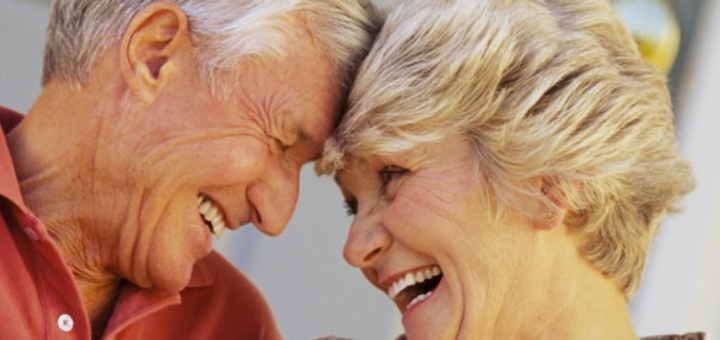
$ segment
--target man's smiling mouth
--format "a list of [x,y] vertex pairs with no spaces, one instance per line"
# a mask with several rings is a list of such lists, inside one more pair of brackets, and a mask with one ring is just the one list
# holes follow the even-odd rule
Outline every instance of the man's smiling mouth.
[[425,300],[431,296],[434,290],[439,284],[443,276],[439,266],[436,265],[431,267],[417,270],[408,273],[393,282],[387,292],[390,299],[394,301],[402,313],[404,313],[413,306]]
[[198,210],[201,216],[210,230],[210,232],[220,239],[224,233],[226,228],[226,220],[219,208],[211,199],[202,194],[198,194],[197,199]]

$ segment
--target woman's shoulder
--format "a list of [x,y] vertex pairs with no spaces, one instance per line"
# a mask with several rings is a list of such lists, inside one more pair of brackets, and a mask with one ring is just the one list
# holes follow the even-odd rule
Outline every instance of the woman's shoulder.
[[664,335],[650,336],[641,338],[641,340],[711,340],[704,332],[695,332],[693,333],[680,334]]

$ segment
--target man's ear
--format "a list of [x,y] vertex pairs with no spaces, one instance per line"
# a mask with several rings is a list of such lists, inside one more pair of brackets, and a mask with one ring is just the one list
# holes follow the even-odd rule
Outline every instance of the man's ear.
[[186,57],[185,53],[192,49],[189,33],[187,16],[177,5],[165,2],[155,2],[141,9],[133,18],[129,24],[122,38],[120,47],[121,57],[120,63],[121,71],[132,93],[145,105],[151,104],[166,85],[177,74],[181,58]]
[[535,180],[536,185],[535,188],[540,191],[541,197],[543,197],[539,205],[539,211],[533,220],[533,225],[540,229],[550,230],[560,225],[564,219],[568,209],[567,198],[555,179],[550,177],[545,177]]

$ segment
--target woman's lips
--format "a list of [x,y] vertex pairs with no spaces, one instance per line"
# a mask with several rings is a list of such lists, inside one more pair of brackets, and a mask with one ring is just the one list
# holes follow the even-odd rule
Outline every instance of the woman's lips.
[[442,272],[439,266],[435,265],[431,265],[401,273],[393,276],[382,284],[385,288],[389,298],[395,302],[401,313],[405,313],[406,311],[430,297],[442,278]]

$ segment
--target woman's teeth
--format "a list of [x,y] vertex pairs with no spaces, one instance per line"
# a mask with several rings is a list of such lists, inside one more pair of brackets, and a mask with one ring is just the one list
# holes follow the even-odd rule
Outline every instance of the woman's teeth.
[[429,291],[428,293],[422,294],[419,295],[409,302],[405,308],[408,309],[409,309],[414,305],[425,300],[430,297],[433,293],[433,291]]
[[221,238],[226,228],[226,223],[224,218],[218,207],[208,198],[201,194],[199,194],[197,199],[198,207],[199,212],[210,228],[211,233],[215,235],[219,239]]
[[[433,266],[432,268],[428,268],[409,273],[395,281],[389,289],[387,293],[390,299],[394,300],[400,292],[411,286],[436,277],[442,274],[442,272],[438,266]],[[421,295],[427,295],[421,301],[430,296],[431,292],[426,293]],[[414,301],[421,297],[419,296],[411,301],[410,305],[418,301]]]

